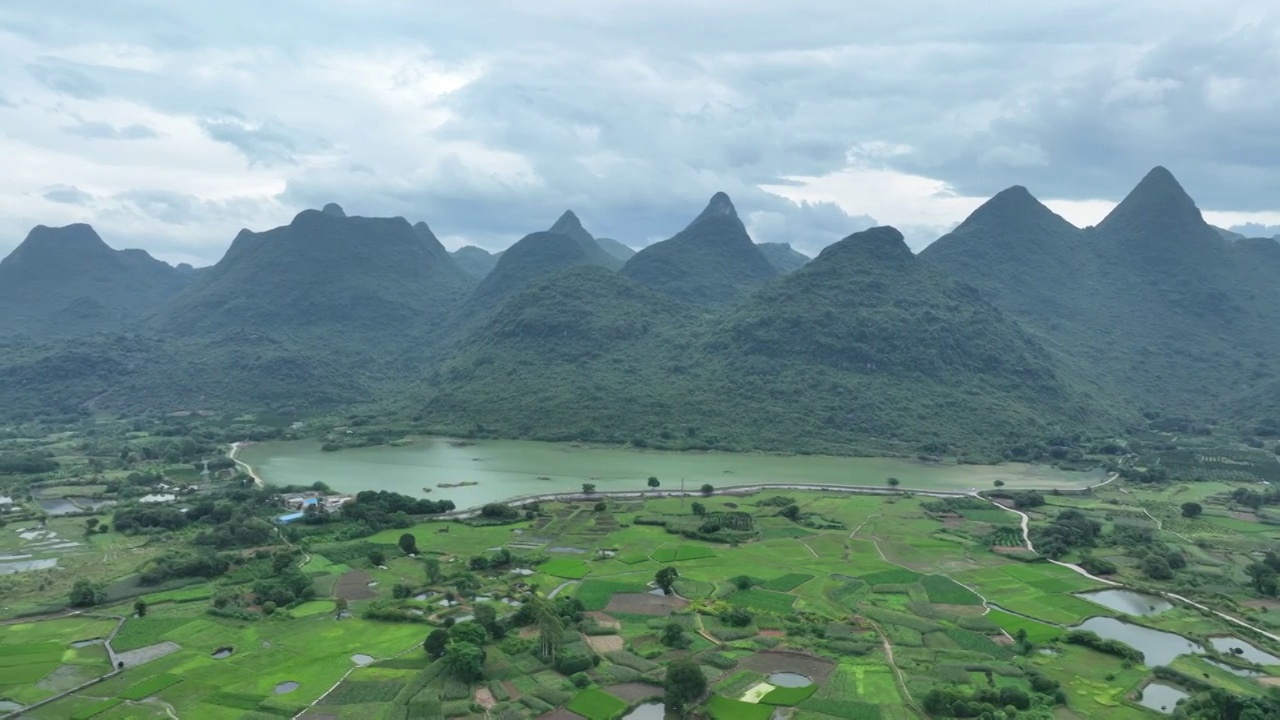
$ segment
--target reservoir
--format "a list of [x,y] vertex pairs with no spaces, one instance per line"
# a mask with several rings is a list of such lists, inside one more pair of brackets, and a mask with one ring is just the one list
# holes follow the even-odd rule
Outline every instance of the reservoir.
[[998,479],[1009,489],[1073,489],[1099,483],[1104,479],[1103,471],[1071,472],[1047,466],[1012,463],[993,466],[928,463],[906,459],[706,452],[668,452],[619,447],[524,441],[486,440],[471,443],[438,438],[416,438],[412,444],[349,449],[324,453],[319,441],[270,442],[244,446],[237,456],[273,485],[308,485],[321,480],[336,492],[354,493],[365,490],[384,490],[435,500],[450,499],[461,509],[524,495],[581,491],[583,483],[593,483],[598,491],[645,491],[648,477],[658,477],[661,490],[679,490],[683,477],[685,490],[696,495],[703,484],[719,487],[765,483],[798,483],[887,487],[888,478],[898,478],[901,489],[966,491],[991,488]]

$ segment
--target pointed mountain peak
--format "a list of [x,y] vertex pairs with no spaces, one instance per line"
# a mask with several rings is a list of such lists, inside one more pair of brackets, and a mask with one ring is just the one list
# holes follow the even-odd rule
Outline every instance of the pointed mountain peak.
[[884,265],[909,263],[915,261],[915,256],[905,242],[903,235],[896,228],[889,226],[879,226],[855,233],[825,248],[813,262],[814,265],[821,264],[853,262],[860,264],[873,263]]
[[566,210],[547,232],[568,237],[584,245],[584,247],[594,245],[594,237],[584,228],[576,214],[570,210]]
[[1195,203],[1171,173],[1163,167],[1157,166],[1150,171],[1111,213],[1099,224],[1099,228],[1131,223],[1138,225],[1155,222],[1176,223],[1189,223],[1203,226],[1208,229]]
[[999,192],[976,209],[956,228],[958,230],[976,225],[988,225],[995,224],[1007,228],[1018,228],[1051,219],[1064,224],[1068,224],[1042,203],[1023,186],[1015,185]]
[[438,239],[427,224],[423,221],[419,221],[418,223],[413,224],[412,228],[419,237],[434,243],[439,243]]
[[736,210],[732,202],[727,194],[723,192],[717,192],[712,197],[707,206],[694,222],[706,218],[720,216],[737,217]]
[[345,212],[341,206],[336,203],[331,202],[324,206],[321,211],[325,214],[338,217],[346,217]]

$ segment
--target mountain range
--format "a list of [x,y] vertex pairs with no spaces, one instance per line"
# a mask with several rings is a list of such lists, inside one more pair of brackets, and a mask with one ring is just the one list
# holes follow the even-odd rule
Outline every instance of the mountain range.
[[336,203],[300,213],[288,225],[263,232],[242,231],[216,266],[171,268],[139,251],[112,251],[87,225],[36,229],[0,266],[0,406],[9,417],[212,409],[308,414],[361,406],[411,418],[422,431],[689,448],[759,449],[805,452],[890,452],[1020,457],[1027,447],[1117,436],[1147,423],[1249,428],[1280,413],[1276,358],[1280,339],[1280,242],[1228,237],[1208,223],[1169,171],[1157,167],[1096,228],[1076,229],[1018,186],[1003,190],[917,257],[893,227],[872,228],[829,245],[813,260],[784,244],[754,244],[728,196],[718,192],[684,230],[640,250],[593,236],[572,211],[497,254],[473,246],[449,253],[426,225],[397,218],[348,217]]

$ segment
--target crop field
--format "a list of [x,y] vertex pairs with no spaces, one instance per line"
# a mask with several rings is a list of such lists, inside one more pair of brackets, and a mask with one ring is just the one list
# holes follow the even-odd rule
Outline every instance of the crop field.
[[[714,692],[701,709],[718,720],[769,720],[776,707],[795,720],[907,720],[933,690],[1013,687],[1032,695],[1032,674],[1060,682],[1069,704],[1054,711],[1057,719],[1154,717],[1130,699],[1152,670],[1061,641],[1066,628],[1092,616],[1116,613],[1074,595],[1103,585],[1049,561],[1021,562],[991,548],[992,536],[1021,545],[1013,514],[992,508],[942,513],[933,499],[907,496],[837,497],[818,492],[786,491],[786,499],[822,519],[820,529],[778,516],[776,494],[704,498],[708,510],[748,512],[758,520],[756,533],[719,543],[685,531],[692,510],[678,498],[627,501],[600,514],[589,504],[545,502],[534,517],[499,526],[428,522],[350,540],[333,531],[310,543],[310,560],[301,566],[317,595],[266,612],[252,597],[221,612],[213,602],[229,588],[252,588],[253,576],[239,564],[221,580],[150,591],[146,617],[132,617],[132,598],[106,601],[103,614],[128,616],[114,642],[117,652],[142,651],[141,660],[108,679],[23,715],[34,720],[166,718],[166,704],[178,717],[267,719],[299,715],[336,720],[426,717],[617,720],[637,701],[661,695],[667,666],[685,657],[702,669]],[[30,704],[111,671],[101,644],[71,645],[111,634],[118,620],[83,615],[0,625],[0,697]],[[1142,506],[1192,536],[1162,536],[1165,548],[1182,548],[1198,572],[1224,572],[1243,579],[1253,545],[1226,548],[1194,541],[1229,533],[1234,544],[1265,536],[1267,526],[1221,501],[1223,491],[1198,498],[1214,506],[1199,518],[1180,518],[1180,499],[1170,491],[1121,493],[1107,487],[1090,496],[1054,496],[1033,513],[1033,529],[1068,507],[1097,515],[1104,536]],[[469,627],[483,638],[477,679],[462,676],[451,663],[427,655],[422,644],[432,630]],[[1237,696],[1262,695],[1264,685],[1186,655],[1174,667]],[[1212,617],[1179,607],[1142,620],[1154,628],[1203,636],[1232,629]],[[1061,557],[1116,558],[1117,578],[1138,572],[1122,547],[1102,544]],[[775,687],[742,698],[776,672],[798,672],[816,680],[802,688]],[[547,608],[558,614],[560,630],[551,656],[540,656],[541,645]],[[675,568],[675,595],[649,595],[659,569]],[[175,643],[178,651],[147,661],[145,652],[161,643]],[[417,542],[416,558],[398,549],[405,531]],[[1241,610],[1249,621],[1268,627],[1269,613]],[[538,596],[563,585],[554,602],[542,605]],[[634,516],[664,520],[669,526],[632,523]],[[428,580],[426,559],[437,560],[437,580]],[[1239,592],[1220,579],[1212,591]],[[488,563],[501,548],[512,556]],[[1048,709],[1052,694],[1035,697]]]

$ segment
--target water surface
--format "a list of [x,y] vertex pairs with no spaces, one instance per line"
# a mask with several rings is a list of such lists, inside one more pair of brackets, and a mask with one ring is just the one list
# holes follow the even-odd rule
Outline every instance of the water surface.
[[260,443],[244,447],[239,457],[254,467],[261,477],[276,485],[309,485],[320,480],[339,492],[386,490],[432,499],[450,499],[461,509],[529,494],[580,491],[586,482],[603,491],[645,491],[650,475],[659,478],[662,491],[681,488],[695,494],[704,483],[715,487],[785,482],[884,487],[889,477],[898,478],[903,488],[962,490],[989,488],[999,479],[1009,488],[1074,488],[1095,484],[1105,479],[1101,470],[1082,473],[1063,471],[1052,467],[1016,463],[988,466],[925,463],[907,459],[777,455],[713,452],[670,452],[525,441],[480,441],[470,444],[439,438],[417,438],[411,444],[322,452],[318,441]]
[[1080,597],[1115,611],[1131,615],[1142,616],[1156,615],[1170,609],[1174,606],[1166,600],[1157,596],[1139,593],[1127,590],[1108,589],[1099,591],[1076,594]]
[[1173,659],[1181,655],[1204,652],[1204,647],[1179,635],[1152,629],[1107,617],[1093,617],[1074,628],[1091,631],[1104,638],[1118,640],[1144,653],[1144,664],[1148,666],[1169,665]]
[[663,703],[659,702],[648,702],[638,706],[623,716],[621,720],[663,720],[666,716]]
[[[1261,665],[1280,665],[1280,658],[1267,652],[1248,642],[1233,636],[1220,636],[1209,638],[1210,645],[1220,652],[1233,654]],[[1237,653],[1232,651],[1236,649],[1244,651]]]
[[807,687],[813,683],[812,679],[807,676],[798,673],[786,672],[771,673],[767,678],[767,682],[775,686],[789,688]]
[[1176,687],[1160,682],[1152,682],[1142,689],[1142,697],[1138,702],[1143,706],[1167,714],[1172,714],[1178,701],[1190,697],[1188,693]]
[[295,681],[286,681],[280,683],[275,686],[274,691],[275,694],[285,694],[293,691],[300,687],[299,683]]

